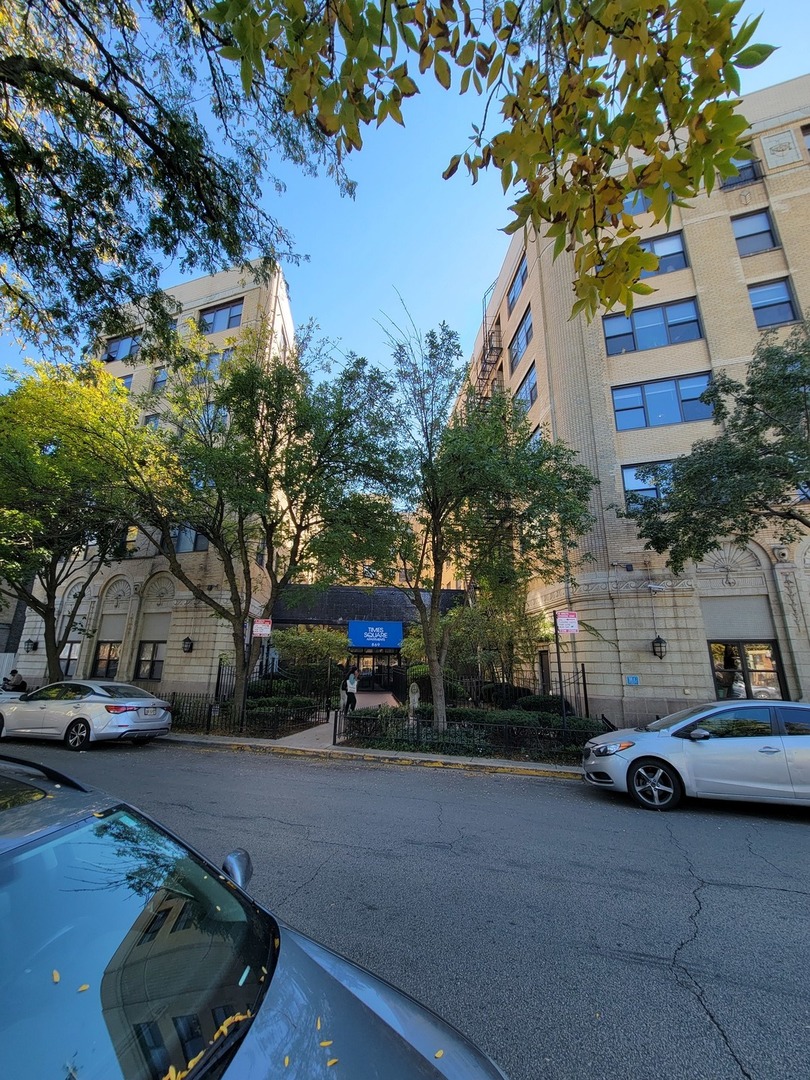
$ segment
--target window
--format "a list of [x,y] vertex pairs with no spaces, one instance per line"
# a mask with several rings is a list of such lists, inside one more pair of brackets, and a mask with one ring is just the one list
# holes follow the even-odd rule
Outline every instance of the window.
[[686,737],[693,728],[700,728],[709,732],[713,738],[768,737],[772,736],[772,726],[770,708],[765,705],[759,707],[732,708],[722,712],[701,718],[686,728],[680,730],[679,734]]
[[525,252],[524,252],[516,273],[509,287],[507,295],[507,300],[508,312],[511,313],[519,297],[527,278],[527,261]]
[[266,557],[266,542],[264,538],[261,538],[257,543],[257,547],[255,555],[255,563],[261,568],[265,567]]
[[120,656],[121,642],[99,642],[96,649],[92,674],[92,678],[115,678],[118,668]]
[[107,343],[106,350],[103,358],[105,361],[122,360],[129,358],[134,358],[138,353],[140,345],[140,335],[137,334],[110,339]]
[[167,906],[164,906],[156,912],[143,931],[138,942],[139,945],[151,942],[155,939],[165,924],[171,909]]
[[637,190],[629,193],[624,197],[623,204],[623,212],[628,215],[635,216],[647,212],[651,205],[651,199],[642,191]]
[[682,232],[678,232],[640,242],[641,248],[658,256],[659,264],[657,270],[642,270],[641,278],[685,268],[687,264]]
[[161,418],[159,414],[154,413],[145,415],[143,421],[143,426],[149,428],[156,429],[159,427]]
[[660,499],[662,492],[662,486],[660,482],[656,484],[649,480],[643,480],[638,477],[637,470],[647,468],[654,465],[663,466],[668,466],[670,462],[650,462],[643,465],[622,466],[622,473],[626,504],[628,508],[639,505],[645,499]]
[[762,179],[763,174],[760,162],[756,159],[748,159],[734,158],[731,163],[737,168],[737,175],[723,178],[720,185],[723,190],[752,183]]
[[767,210],[765,210],[730,219],[740,256],[745,256],[777,247],[775,236],[770,216]]
[[186,1060],[190,1061],[198,1055],[205,1047],[205,1042],[203,1038],[199,1019],[195,1014],[173,1017],[173,1023],[182,1047]]
[[509,346],[510,365],[512,372],[523,356],[533,336],[533,330],[531,313],[531,309],[528,307]]
[[128,392],[131,388],[133,378],[133,374],[129,374],[124,376],[120,376],[119,380]]
[[166,642],[146,641],[140,641],[138,649],[138,655],[135,678],[142,680],[152,680],[157,681],[161,680],[165,658]]
[[621,314],[604,316],[603,321],[607,352],[611,355],[691,341],[702,337],[702,333],[695,299],[690,299],[670,304],[643,308],[633,312],[629,317]]
[[748,289],[757,327],[764,328],[796,321],[796,314],[787,279],[778,281],[757,285],[750,285]]
[[799,735],[810,736],[810,708],[806,707],[798,707],[793,709],[781,708],[778,709],[779,716],[783,724],[786,734],[792,736]]
[[60,655],[60,663],[63,674],[63,678],[72,678],[76,673],[80,649],[80,642],[76,641],[66,643]]
[[204,551],[208,549],[209,543],[207,537],[196,531],[188,527],[182,527],[177,530],[174,538],[175,546],[175,550],[179,553],[195,551]]
[[806,148],[810,153],[810,126],[802,126],[801,131],[802,137]]
[[137,1023],[133,1025],[135,1036],[142,1053],[148,1064],[152,1076],[161,1077],[167,1073],[171,1062],[170,1056],[164,1042],[157,1022],[152,1021],[145,1023]]
[[166,385],[168,377],[167,369],[164,366],[155,370],[152,382],[152,392],[162,392]]
[[200,313],[200,329],[205,335],[239,327],[241,323],[243,306],[243,299],[204,310]]
[[527,408],[531,406],[537,398],[538,394],[537,387],[537,380],[535,366],[532,365],[529,372],[520,385],[514,396],[524,402]]
[[709,373],[699,374],[629,386],[614,388],[612,392],[616,425],[618,431],[708,419],[712,416],[712,407],[700,401],[700,396],[709,385]]
[[214,351],[210,352],[205,360],[201,360],[196,367],[192,380],[192,385],[200,385],[204,383],[208,376],[215,379],[219,376],[220,368],[221,364],[229,360],[233,353],[233,349],[229,348],[220,352]]

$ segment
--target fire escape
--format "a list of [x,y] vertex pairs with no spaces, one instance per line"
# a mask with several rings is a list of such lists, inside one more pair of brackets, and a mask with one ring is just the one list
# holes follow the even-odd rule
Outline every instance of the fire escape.
[[484,400],[490,396],[493,382],[492,373],[499,361],[503,350],[500,323],[500,318],[488,319],[488,305],[497,282],[493,282],[484,295],[482,302],[483,312],[482,350],[475,387],[476,396]]

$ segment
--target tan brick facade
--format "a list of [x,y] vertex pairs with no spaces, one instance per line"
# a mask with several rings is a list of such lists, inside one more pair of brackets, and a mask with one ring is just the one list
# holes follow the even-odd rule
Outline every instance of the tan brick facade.
[[[78,677],[108,674],[123,682],[135,679],[142,642],[163,643],[159,679],[137,679],[158,694],[166,686],[175,691],[207,693],[215,688],[220,658],[234,652],[228,625],[212,616],[211,610],[187,592],[184,586],[167,572],[167,562],[141,534],[133,536],[131,557],[103,569],[93,582],[84,601],[71,640],[69,674]],[[182,306],[177,326],[190,319],[198,323],[202,312],[241,304],[241,315],[230,318],[234,326],[209,333],[211,351],[220,351],[239,328],[258,324],[264,316],[272,329],[271,349],[284,356],[294,343],[294,328],[284,279],[279,272],[267,285],[256,285],[249,275],[234,269],[185,283],[168,291]],[[196,538],[188,536],[189,550],[180,556],[192,577],[213,595],[227,603],[222,568],[213,550],[199,550]],[[107,368],[114,377],[131,377],[131,393],[150,391],[156,370],[126,358],[107,361]],[[45,652],[40,648],[35,652],[20,652],[16,665],[31,686],[45,681]],[[42,642],[41,620],[29,609],[22,638]],[[117,661],[114,671],[105,670],[101,649],[116,644]],[[256,571],[256,604],[261,603],[264,575]],[[80,567],[65,590],[66,597],[83,575]],[[190,653],[182,649],[186,637],[193,642]]]
[[[497,379],[517,394],[534,365],[538,395],[529,410],[530,423],[575,448],[599,481],[593,500],[596,525],[574,554],[576,587],[536,583],[529,598],[532,610],[572,609],[592,628],[568,639],[565,666],[585,664],[592,714],[605,713],[613,722],[631,722],[715,698],[725,673],[713,677],[718,655],[741,657],[748,692],[778,692],[794,700],[810,694],[810,537],[786,551],[766,534],[744,551],[727,544],[676,578],[662,558],[644,549],[631,524],[618,517],[615,508],[624,506],[623,468],[675,457],[717,431],[710,419],[695,419],[695,379],[725,368],[741,377],[760,333],[752,302],[774,302],[770,293],[750,295],[748,287],[775,284],[793,308],[772,306],[759,318],[777,317],[778,332],[786,334],[810,303],[810,75],[750,95],[743,104],[756,160],[737,181],[695,199],[690,208],[673,208],[671,224],[646,227],[644,239],[666,238],[667,251],[681,243],[684,266],[676,253],[648,282],[657,291],[638,301],[631,334],[608,345],[604,318],[570,320],[572,265],[568,255],[552,261],[552,241],[517,233],[498,276],[470,365],[472,380],[483,387]],[[741,255],[732,219],[764,211],[769,215],[774,244]],[[509,347],[528,310],[532,316],[532,339],[512,369]],[[521,289],[510,289],[525,252],[528,273]],[[656,634],[667,640],[666,656],[659,660],[650,647]],[[643,385],[644,408],[629,409]],[[498,328],[503,350],[485,349],[487,340],[496,345]],[[616,405],[613,391],[628,388]]]

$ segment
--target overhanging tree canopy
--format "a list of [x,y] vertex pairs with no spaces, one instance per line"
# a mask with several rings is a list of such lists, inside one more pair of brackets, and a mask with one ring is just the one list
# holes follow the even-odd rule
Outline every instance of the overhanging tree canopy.
[[344,157],[361,146],[363,125],[402,120],[403,100],[419,91],[407,61],[449,89],[455,71],[461,93],[471,89],[486,99],[469,148],[451,156],[447,177],[464,161],[474,179],[482,168],[495,167],[516,196],[512,228],[549,226],[558,251],[575,248],[575,307],[593,313],[600,302],[626,304],[650,287],[637,279],[652,257],[638,248],[633,217],[622,209],[627,193],[643,192],[656,219],[666,218],[671,200],[687,199],[733,169],[746,123],[735,110],[740,68],[755,65],[771,50],[751,43],[757,21],[735,25],[743,0],[537,0],[497,3],[474,14],[465,0],[406,3],[402,0],[220,0],[204,12],[188,0],[88,0],[0,0],[0,324],[38,341],[71,339],[79,325],[110,332],[122,302],[143,306],[140,315],[160,316],[166,305],[157,288],[159,272],[168,259],[207,272],[257,256],[266,272],[275,257],[289,251],[289,238],[260,202],[273,158],[288,158],[307,170],[324,163],[347,190]]

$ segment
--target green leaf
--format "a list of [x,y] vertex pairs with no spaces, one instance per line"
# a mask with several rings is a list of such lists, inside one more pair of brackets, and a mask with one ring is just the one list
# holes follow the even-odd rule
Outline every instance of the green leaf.
[[434,73],[440,85],[446,89],[450,88],[452,79],[449,65],[446,59],[440,53],[436,53],[434,61]]
[[452,157],[450,162],[442,174],[443,179],[447,180],[455,174],[459,166],[461,159],[461,155],[457,154]]
[[764,44],[755,44],[743,50],[735,59],[736,66],[746,69],[756,67],[761,64],[773,54],[777,47]]

